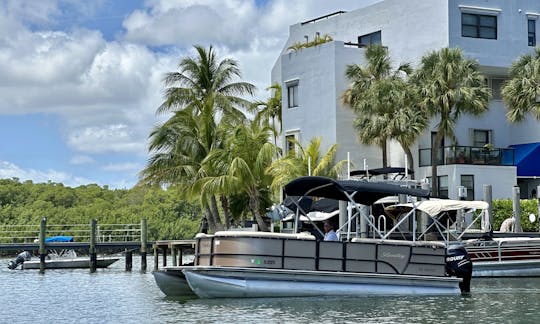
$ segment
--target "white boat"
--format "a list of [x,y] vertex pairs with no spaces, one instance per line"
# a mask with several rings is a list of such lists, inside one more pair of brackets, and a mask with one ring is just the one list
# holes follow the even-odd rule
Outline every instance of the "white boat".
[[[68,258],[46,259],[45,262],[45,269],[63,269],[86,268],[90,268],[90,257],[77,257],[75,258]],[[96,268],[106,268],[120,259],[117,257],[98,257],[96,261]],[[40,260],[31,260],[29,261],[25,261],[22,264],[22,269],[26,270],[29,269],[40,269]]]
[[[320,242],[310,233],[296,233],[292,234],[236,231],[222,231],[211,235],[197,234],[194,266],[167,267],[154,273],[157,284],[165,294],[171,295],[188,289],[201,298],[255,297],[343,296],[460,294],[469,291],[471,268],[466,249],[458,247],[449,248],[441,242],[389,240],[387,235],[396,228],[383,235],[365,215],[367,221],[380,236],[376,238],[353,238],[348,241]],[[428,197],[428,191],[406,188],[394,185],[351,180],[339,181],[321,177],[303,177],[290,182],[285,188],[285,194],[302,197],[295,201],[297,222],[301,214],[306,216],[311,204],[307,197],[320,197],[348,201],[355,206],[354,215],[350,215],[349,222],[361,216],[358,204],[370,205],[384,196],[401,194]]]
[[[488,203],[481,201],[439,200],[430,200],[416,206],[417,210],[428,214],[434,221],[419,237],[428,237],[434,234],[437,239],[443,240],[447,243],[457,242],[464,243],[473,264],[473,277],[507,277],[530,276],[540,276],[540,237],[493,237],[488,212]],[[414,207],[410,204],[399,204],[385,208],[388,213],[409,212]],[[470,240],[470,236],[477,237]],[[500,234],[495,231],[495,235]]]
[[[45,262],[45,269],[63,269],[86,268],[90,268],[90,257],[81,257],[76,255],[75,251],[71,250],[62,250],[58,252],[51,249],[46,257]],[[40,262],[39,258],[32,258],[32,255],[26,251],[18,255],[16,259],[11,261],[7,266],[11,269],[16,269],[20,266],[22,270],[31,269],[40,269]],[[119,260],[119,257],[96,257],[96,268],[105,268]]]

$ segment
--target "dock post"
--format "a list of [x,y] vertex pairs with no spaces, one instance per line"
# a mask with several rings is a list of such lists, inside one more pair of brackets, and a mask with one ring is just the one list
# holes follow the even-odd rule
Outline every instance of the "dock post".
[[126,249],[125,254],[125,271],[131,271],[132,269],[132,250],[130,250]]
[[166,267],[167,266],[167,262],[168,250],[167,246],[165,246],[162,248],[163,252],[163,260],[162,258],[163,263],[163,267]]
[[43,218],[42,218],[40,223],[39,242],[39,248],[40,268],[40,272],[42,275],[45,271],[45,262],[46,252],[45,245],[46,227],[46,223],[47,219],[45,217]]
[[177,248],[176,248],[173,246],[171,246],[172,263],[172,266],[177,266]]
[[89,250],[90,258],[90,272],[95,272],[97,267],[96,245],[97,222],[96,219],[92,219],[91,222],[90,244]]
[[490,185],[483,185],[484,199],[484,201],[488,203],[488,214],[486,218],[482,220],[483,230],[489,230],[490,236],[491,238],[493,234],[493,217],[494,219],[493,211],[492,190],[492,186]]
[[155,243],[154,243],[153,247],[154,255],[154,271],[158,271],[159,255],[159,251]]
[[183,264],[183,249],[181,248],[179,250],[178,263],[181,267]]
[[513,206],[514,226],[514,233],[521,232],[522,232],[521,220],[520,215],[520,187],[515,185],[512,189],[513,195]]
[[140,250],[141,258],[141,272],[146,272],[147,268],[147,220],[142,218],[141,223],[141,246]]

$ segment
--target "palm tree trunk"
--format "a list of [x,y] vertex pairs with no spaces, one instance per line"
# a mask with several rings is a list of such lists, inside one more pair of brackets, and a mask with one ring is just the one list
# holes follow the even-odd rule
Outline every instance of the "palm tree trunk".
[[223,196],[220,196],[220,200],[223,211],[224,219],[224,223],[225,229],[228,229],[231,225],[231,218],[228,200],[227,197]]
[[[414,170],[413,157],[412,153],[409,147],[405,145],[402,143],[400,143],[400,144],[406,155],[407,161],[407,166],[412,170]],[[414,173],[412,173],[408,175],[411,177],[409,178],[415,180]]]
[[208,223],[209,228],[211,233],[215,233],[216,231],[216,229],[215,222],[210,208],[207,203],[205,206],[206,214],[206,216]]
[[214,219],[216,230],[223,230],[223,225],[221,220],[219,211],[216,199],[217,198],[213,195],[212,194],[211,201],[211,205],[212,215]]
[[440,147],[441,149],[441,144],[443,133],[440,131],[438,131],[434,141],[433,145],[431,152],[431,160],[432,168],[431,185],[432,183],[431,190],[431,195],[434,196],[438,196],[439,192],[438,177],[438,172],[437,168],[438,164],[438,154]]
[[251,188],[251,190],[249,190],[249,205],[252,212],[257,222],[258,226],[260,230],[265,232],[269,232],[269,228],[268,227],[264,221],[261,214],[260,213],[260,205],[258,191],[256,188]]
[[382,167],[385,168],[388,166],[388,162],[387,147],[387,143],[386,139],[384,140],[383,140],[381,144],[382,154]]

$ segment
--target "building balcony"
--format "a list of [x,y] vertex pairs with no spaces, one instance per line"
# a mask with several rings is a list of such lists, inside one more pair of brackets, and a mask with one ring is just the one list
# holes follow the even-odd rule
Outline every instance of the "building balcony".
[[[474,165],[514,166],[514,148],[493,148],[464,146],[447,146],[439,149],[437,156],[438,160],[437,165],[469,164]],[[419,149],[419,167],[431,166],[431,148]]]

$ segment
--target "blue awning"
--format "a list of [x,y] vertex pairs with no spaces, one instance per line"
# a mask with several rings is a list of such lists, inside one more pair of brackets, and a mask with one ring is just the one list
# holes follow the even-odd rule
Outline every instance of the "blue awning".
[[536,176],[540,176],[540,142],[535,143],[512,145],[511,146],[514,150],[514,160],[517,167],[517,176],[530,177]]

